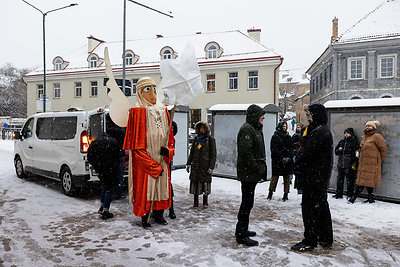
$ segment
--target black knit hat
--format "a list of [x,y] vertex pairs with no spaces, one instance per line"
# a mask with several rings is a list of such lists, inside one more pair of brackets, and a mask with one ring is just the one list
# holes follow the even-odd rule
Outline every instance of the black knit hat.
[[353,137],[354,135],[354,129],[352,128],[348,128],[344,130],[344,133],[346,133],[346,132],[352,135]]

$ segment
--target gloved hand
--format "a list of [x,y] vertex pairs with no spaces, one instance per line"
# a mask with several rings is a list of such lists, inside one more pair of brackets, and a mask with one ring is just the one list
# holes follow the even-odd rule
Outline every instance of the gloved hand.
[[282,161],[283,164],[286,164],[290,162],[290,158],[283,158]]
[[190,168],[191,166],[190,165],[186,165],[186,169],[187,173],[190,173]]
[[165,170],[162,170],[158,177],[154,178],[156,179],[162,176],[162,175],[164,171]]
[[169,152],[168,148],[162,147],[161,147],[160,151],[160,155],[164,156],[169,157]]
[[212,174],[213,173],[213,169],[209,168],[211,169],[208,169],[207,173],[208,171],[208,174]]

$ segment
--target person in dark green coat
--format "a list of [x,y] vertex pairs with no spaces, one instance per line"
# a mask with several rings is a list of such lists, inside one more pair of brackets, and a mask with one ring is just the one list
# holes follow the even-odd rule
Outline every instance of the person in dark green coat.
[[208,209],[208,196],[211,192],[212,173],[216,162],[216,143],[214,138],[210,136],[210,129],[207,123],[203,122],[198,122],[195,126],[196,133],[197,135],[193,142],[187,162],[186,167],[187,172],[190,173],[189,180],[190,178],[190,188],[189,192],[194,195],[194,203],[193,207],[199,207],[199,201],[198,199],[199,195],[203,194],[203,207]]
[[265,111],[257,105],[252,104],[247,110],[246,121],[241,127],[238,134],[237,139],[238,156],[237,161],[237,177],[240,182],[241,180],[242,202],[238,214],[238,221],[235,233],[237,243],[249,246],[258,246],[258,241],[249,238],[256,235],[256,233],[248,230],[249,222],[249,216],[254,203],[254,195],[256,186],[258,182],[267,178],[267,170],[264,139],[262,130]]

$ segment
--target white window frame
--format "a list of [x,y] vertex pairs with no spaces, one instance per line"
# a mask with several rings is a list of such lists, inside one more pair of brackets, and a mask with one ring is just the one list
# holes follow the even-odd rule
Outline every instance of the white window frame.
[[[78,98],[82,97],[82,82],[75,82],[74,85],[74,97]],[[80,94],[76,93],[78,92],[78,89]]]
[[133,65],[133,55],[131,53],[127,53],[125,57],[125,61],[126,65]]
[[[228,72],[228,91],[238,91],[238,72]],[[236,74],[236,77],[230,77],[230,74]],[[230,88],[232,83],[232,87],[234,87],[235,82],[236,80],[236,88]]]
[[131,85],[132,83],[131,91],[132,89],[131,93],[131,96],[135,96],[137,93],[136,87],[137,81],[140,79],[135,79],[137,78],[133,79],[132,80]]
[[61,97],[61,90],[60,83],[53,83],[53,98],[57,99]]
[[[248,90],[258,90],[259,86],[259,81],[258,76],[259,78],[258,71],[259,70],[253,70],[249,71],[248,72]],[[250,87],[250,84],[252,80],[254,84],[254,81],[258,82],[257,83],[257,87]],[[250,73],[253,72],[257,72],[257,76],[250,76]]]
[[[386,55],[378,55],[378,72],[379,78],[383,79],[390,78],[394,78],[396,77],[397,69],[397,54],[390,54]],[[392,69],[393,73],[392,76],[382,76],[382,59],[386,59],[384,58],[393,58],[393,62]]]
[[171,59],[172,57],[172,52],[168,49],[166,49],[163,53],[163,59]]
[[55,65],[55,70],[58,71],[62,70],[62,63],[63,63],[61,59],[57,59]]
[[97,61],[98,61],[97,57],[93,56],[90,58],[90,68],[96,68],[97,66]]
[[44,88],[43,84],[37,84],[37,99],[41,100],[40,99],[42,98],[40,97],[44,95]]
[[[216,89],[216,74],[210,73],[212,74],[206,74],[206,92],[209,93],[215,93]],[[214,83],[214,90],[210,91],[212,90],[208,90],[208,87],[209,83]],[[215,77],[213,79],[209,79],[209,76],[212,75]]]
[[208,58],[217,58],[217,53],[218,49],[215,45],[211,45],[208,49]]
[[[98,95],[98,82],[96,81],[90,81],[90,97],[97,97]],[[96,85],[93,84],[96,83]]]
[[[347,61],[348,65],[348,80],[361,80],[365,79],[365,71],[366,57],[352,57],[347,59],[349,60]],[[361,60],[361,77],[359,78],[352,78],[351,73],[351,62],[354,61],[359,61],[357,60]]]

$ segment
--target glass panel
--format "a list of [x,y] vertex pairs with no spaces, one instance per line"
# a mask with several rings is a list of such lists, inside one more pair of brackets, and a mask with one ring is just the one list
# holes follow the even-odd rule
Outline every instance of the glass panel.
[[74,139],[76,134],[77,126],[77,118],[76,116],[73,116],[69,117],[58,117],[54,118],[53,131],[53,139],[56,140],[63,140]]
[[103,130],[103,124],[102,117],[102,113],[100,114],[95,114],[89,117],[89,137],[90,141],[92,141],[96,138],[102,134]]
[[40,139],[45,139],[49,140],[52,139],[53,122],[53,118],[39,118],[37,121],[36,130],[36,134],[39,140]]
[[32,118],[28,120],[25,124],[21,132],[21,133],[24,138],[28,138],[32,136],[32,135],[34,120],[33,118]]

